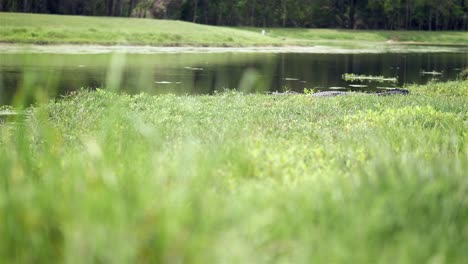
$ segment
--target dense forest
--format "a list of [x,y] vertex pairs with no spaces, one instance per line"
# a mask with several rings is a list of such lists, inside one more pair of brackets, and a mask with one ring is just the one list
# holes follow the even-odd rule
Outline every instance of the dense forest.
[[379,29],[446,30],[468,30],[468,0],[0,0],[0,11],[62,14],[104,16],[118,16],[147,17],[182,20],[214,25],[273,27],[347,28],[352,29]]

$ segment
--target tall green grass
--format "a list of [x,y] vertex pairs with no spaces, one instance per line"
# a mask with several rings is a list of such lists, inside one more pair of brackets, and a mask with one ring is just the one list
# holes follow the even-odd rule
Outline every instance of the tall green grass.
[[[21,115],[8,118],[0,127],[0,262],[5,263],[383,263],[464,263],[468,257],[468,178],[467,111],[468,81],[410,86],[410,96],[378,97],[362,95],[327,98],[315,98],[304,95],[274,96],[227,91],[211,96],[138,95],[130,96],[107,90],[81,91],[61,99],[26,108]],[[15,107],[22,106],[19,98]]]

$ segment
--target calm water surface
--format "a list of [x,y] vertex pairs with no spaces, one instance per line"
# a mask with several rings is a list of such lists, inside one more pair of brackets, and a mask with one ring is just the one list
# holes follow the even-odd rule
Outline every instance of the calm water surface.
[[[287,53],[283,54],[231,53],[126,54],[0,54],[0,104],[10,104],[15,93],[22,88],[26,87],[31,91],[52,97],[66,94],[81,88],[115,87],[124,92],[133,94],[143,92],[154,94],[172,93],[177,94],[209,94],[226,89],[236,89],[248,92],[262,92],[291,90],[301,92],[306,88],[319,90],[336,89],[352,90],[357,89],[377,90],[386,87],[397,87],[414,83],[423,84],[434,78],[444,81],[455,79],[461,69],[468,67],[468,53],[406,53],[360,54],[309,54]],[[367,88],[354,88],[350,85],[361,84],[354,82],[346,82],[340,77],[345,73],[350,73],[366,75],[378,75],[398,78],[398,83],[364,83]],[[425,71],[435,71],[443,73],[437,76],[421,74]]]

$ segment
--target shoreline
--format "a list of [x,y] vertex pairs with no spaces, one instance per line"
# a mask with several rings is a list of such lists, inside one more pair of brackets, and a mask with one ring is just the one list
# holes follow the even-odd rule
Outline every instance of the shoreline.
[[382,43],[369,47],[345,47],[321,45],[307,46],[257,46],[235,47],[219,47],[181,46],[169,46],[125,45],[68,44],[50,45],[27,44],[15,43],[0,43],[0,54],[21,53],[44,53],[67,54],[92,54],[115,53],[144,54],[177,53],[295,53],[330,54],[352,54],[375,53],[406,53],[429,52],[461,53],[468,52],[468,46],[439,45],[417,44]]

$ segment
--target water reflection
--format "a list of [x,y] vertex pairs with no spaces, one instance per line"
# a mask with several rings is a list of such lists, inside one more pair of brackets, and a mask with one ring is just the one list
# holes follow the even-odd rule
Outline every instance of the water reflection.
[[[301,92],[304,88],[327,89],[354,89],[349,85],[358,85],[362,83],[346,82],[340,77],[345,73],[352,73],[362,75],[375,75],[398,78],[396,85],[388,84],[377,84],[381,86],[401,86],[406,83],[424,83],[433,78],[444,80],[455,79],[460,70],[468,66],[468,53],[423,53],[379,54],[284,54],[227,53],[203,54],[184,53],[183,54],[127,54],[122,62],[118,84],[122,91],[133,94],[143,92],[154,94],[170,93],[181,94],[209,94],[225,89],[239,89],[249,92],[291,90]],[[0,104],[9,104],[20,88],[27,85],[31,91],[40,91],[47,96],[62,95],[81,88],[105,87],[116,78],[110,75],[112,62],[116,55],[105,54],[0,54]],[[427,75],[420,72],[441,72],[443,75]],[[369,90],[377,87],[370,85]]]

